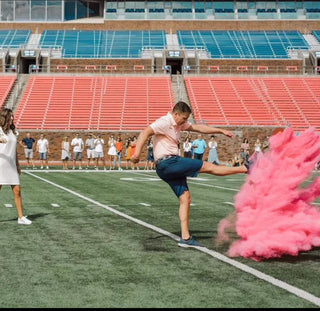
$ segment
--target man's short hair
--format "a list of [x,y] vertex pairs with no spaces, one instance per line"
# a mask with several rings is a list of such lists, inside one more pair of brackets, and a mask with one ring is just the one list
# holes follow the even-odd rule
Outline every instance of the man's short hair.
[[192,111],[189,105],[186,103],[182,101],[178,101],[175,105],[172,111],[174,112],[185,113],[191,114],[192,112]]

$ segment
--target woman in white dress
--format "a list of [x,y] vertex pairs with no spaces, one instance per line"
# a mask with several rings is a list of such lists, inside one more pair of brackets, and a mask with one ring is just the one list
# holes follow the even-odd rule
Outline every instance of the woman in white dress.
[[116,140],[115,140],[113,135],[111,135],[110,139],[109,137],[108,145],[109,147],[108,154],[110,157],[110,170],[113,169],[115,169],[116,165],[117,152],[116,147]]
[[208,144],[209,150],[208,162],[218,165],[220,165],[220,163],[217,152],[217,143],[214,135],[212,135],[210,140]]
[[61,149],[62,153],[61,154],[61,158],[63,165],[63,169],[66,170],[68,169],[68,160],[72,159],[71,158],[70,148],[70,144],[68,136],[65,136],[65,137],[61,144]]
[[183,143],[183,145],[184,157],[188,158],[192,158],[192,144],[190,140],[190,138],[188,135]]
[[20,179],[21,170],[19,164],[17,156],[17,138],[18,134],[15,128],[14,121],[14,117],[11,109],[6,108],[2,108],[0,112],[0,190],[3,185],[10,185],[12,189],[15,203],[18,215],[18,224],[30,225],[32,222],[23,215],[22,200],[21,194]]

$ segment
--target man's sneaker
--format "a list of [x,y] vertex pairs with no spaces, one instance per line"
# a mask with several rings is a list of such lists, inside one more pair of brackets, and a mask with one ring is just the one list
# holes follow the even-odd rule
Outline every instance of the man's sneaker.
[[20,218],[18,218],[18,224],[29,225],[33,222],[31,221],[24,216]]
[[196,247],[202,247],[202,245],[200,245],[192,236],[187,240],[183,240],[185,239],[180,238],[180,240],[178,244],[181,247],[189,248]]

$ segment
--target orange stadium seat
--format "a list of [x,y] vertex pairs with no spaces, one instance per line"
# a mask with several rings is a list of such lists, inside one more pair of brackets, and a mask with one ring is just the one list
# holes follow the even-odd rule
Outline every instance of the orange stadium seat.
[[250,125],[261,126],[265,125],[274,126],[282,124],[289,124],[297,130],[313,126],[320,130],[320,101],[319,78],[313,78],[279,77],[259,78],[237,77],[187,77],[185,81],[196,121],[201,122],[205,121],[212,124],[223,125]]
[[99,76],[91,77],[65,77],[59,76],[55,77],[37,76],[30,79],[23,97],[18,106],[16,115],[17,127],[32,129],[63,129],[67,130],[80,129],[111,130],[131,130],[140,129],[172,109],[174,100],[170,77],[103,77]]
[[3,105],[9,94],[16,80],[16,76],[3,76],[1,77],[0,78],[0,107]]

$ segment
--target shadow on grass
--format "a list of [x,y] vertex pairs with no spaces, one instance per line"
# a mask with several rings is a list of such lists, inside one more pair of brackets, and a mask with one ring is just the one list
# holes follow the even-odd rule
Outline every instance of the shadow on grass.
[[[266,262],[284,262],[292,264],[300,263],[306,261],[320,261],[320,257],[319,250],[320,252],[320,247],[315,247],[310,250],[311,251],[305,252],[300,252],[297,256],[283,255],[282,257],[278,258],[272,258],[264,260]],[[317,254],[316,254],[312,252],[317,252]]]
[[[51,214],[49,213],[37,213],[39,214],[35,214],[27,215],[28,219],[30,219],[32,221],[38,218],[45,217],[45,216]],[[0,220],[0,222],[17,221],[17,217],[14,218],[8,219],[6,219]]]
[[[144,242],[144,247],[146,251],[151,251],[168,252],[170,251],[170,247],[168,247],[168,241],[171,241],[175,243],[172,239],[167,236],[163,235],[158,235],[158,236],[151,238],[147,238]],[[198,241],[209,240],[211,240],[213,232],[211,231],[193,231],[192,234]],[[173,232],[173,234],[178,236],[179,238],[180,236],[180,232]]]

